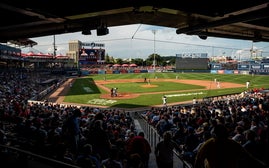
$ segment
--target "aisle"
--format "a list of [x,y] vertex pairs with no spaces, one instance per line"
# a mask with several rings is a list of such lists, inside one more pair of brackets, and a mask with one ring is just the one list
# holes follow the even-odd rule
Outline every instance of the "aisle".
[[[152,151],[153,151],[150,155],[149,165],[148,168],[157,168],[157,166],[155,157],[154,153],[154,149],[152,146]],[[183,168],[183,165],[181,161],[174,155],[174,164],[173,168]]]
[[[150,155],[150,158],[148,168],[157,168],[156,157],[155,159],[154,150],[154,146],[151,146],[152,151]],[[174,168],[183,168],[183,165],[181,161],[174,155]],[[135,129],[136,127],[137,132],[143,131],[137,119],[134,119]]]

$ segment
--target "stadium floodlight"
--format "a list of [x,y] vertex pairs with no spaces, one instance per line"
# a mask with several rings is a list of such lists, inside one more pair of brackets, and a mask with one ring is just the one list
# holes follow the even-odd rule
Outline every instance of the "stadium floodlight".
[[84,27],[83,25],[82,32],[80,32],[84,35],[91,35],[91,33],[92,35],[91,30],[89,25],[85,25]]
[[156,55],[155,52],[156,54],[156,41],[155,43],[156,39],[155,41],[156,30],[152,30],[152,31],[154,35],[154,54],[153,52],[154,56],[153,54],[154,58],[153,62],[154,72],[156,68],[156,57],[155,59]]
[[85,35],[91,35],[91,30],[87,29],[83,29],[85,30],[82,30],[82,34]]
[[109,34],[109,29],[106,27],[100,27],[102,28],[97,28],[97,36],[100,36]]
[[105,24],[101,23],[102,24],[98,27],[97,28],[96,32],[97,30],[97,36],[101,36],[109,34],[109,30]]
[[199,38],[203,40],[206,40],[207,38],[207,36],[205,35],[199,35]]

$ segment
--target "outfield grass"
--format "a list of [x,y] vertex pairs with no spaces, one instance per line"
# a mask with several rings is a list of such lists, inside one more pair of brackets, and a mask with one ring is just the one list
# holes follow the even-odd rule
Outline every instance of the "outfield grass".
[[[142,107],[146,106],[161,105],[163,93],[157,93],[160,92],[168,92],[164,94],[168,97],[168,103],[187,101],[191,101],[195,97],[199,99],[212,96],[239,93],[246,90],[246,87],[223,89],[213,89],[207,90],[198,83],[195,83],[191,85],[172,82],[160,82],[157,80],[153,80],[157,77],[159,79],[176,79],[177,75],[181,81],[181,79],[200,80],[206,80],[213,81],[215,78],[222,82],[228,82],[241,84],[245,85],[246,81],[250,81],[250,88],[269,88],[269,76],[257,76],[233,74],[219,74],[197,73],[146,73],[144,74],[106,74],[90,75],[84,78],[78,78],[66,96],[64,102],[80,103],[90,105],[107,106],[111,107],[128,108]],[[117,83],[112,83],[104,85],[108,88],[117,87],[120,92],[137,93],[141,93],[150,92],[155,94],[142,95],[134,99],[123,99],[119,100],[105,99],[100,98],[100,94],[108,94],[110,93],[96,86],[94,81],[100,80],[104,80],[105,77],[107,80],[134,79],[141,79],[141,82]],[[150,83],[159,87],[147,88],[139,87],[144,82],[142,82],[145,77],[148,79],[152,79]]]

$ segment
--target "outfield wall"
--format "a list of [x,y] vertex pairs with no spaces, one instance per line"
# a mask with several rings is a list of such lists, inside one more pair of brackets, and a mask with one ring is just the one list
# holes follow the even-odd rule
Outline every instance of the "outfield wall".
[[[236,74],[253,75],[257,74],[264,75],[269,75],[269,69],[267,72],[261,73],[250,72],[247,70],[171,70],[167,71],[163,71],[161,72],[170,73],[203,73],[220,74]],[[154,70],[82,70],[82,75],[86,76],[92,74],[122,74],[139,73],[154,73]],[[156,73],[158,73],[157,70]]]

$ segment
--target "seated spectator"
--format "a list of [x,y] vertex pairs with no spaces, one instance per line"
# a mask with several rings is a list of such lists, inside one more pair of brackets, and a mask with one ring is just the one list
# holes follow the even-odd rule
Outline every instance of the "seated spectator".
[[244,130],[244,128],[240,126],[237,126],[235,129],[235,134],[232,138],[232,139],[241,144],[241,145],[245,143],[246,139],[245,140],[245,135],[243,134]]
[[122,162],[119,161],[119,153],[117,148],[116,147],[112,147],[109,152],[109,156],[108,158],[101,161],[101,167],[106,168],[123,168],[123,166]]
[[247,130],[245,133],[246,139],[247,140],[242,146],[250,153],[254,156],[259,158],[260,154],[259,156],[259,146],[256,140],[256,136],[257,137],[255,132],[251,130]]
[[76,160],[77,165],[83,168],[91,168],[89,167],[96,168],[101,168],[100,163],[97,157],[92,154],[92,145],[90,144],[85,144],[82,149],[81,153],[78,156]]
[[219,124],[214,127],[212,134],[213,133],[214,137],[211,138],[206,141],[199,149],[195,159],[194,168],[236,168],[240,165],[246,168],[249,167],[261,168],[267,166],[262,162],[254,157],[241,146],[240,144],[233,140],[228,138],[228,134],[227,130],[225,126],[221,124]]
[[156,160],[158,168],[173,168],[173,163],[174,151],[172,150],[180,148],[179,147],[178,144],[174,141],[172,139],[172,133],[169,131],[165,131],[163,135],[163,140],[158,143],[157,144],[155,147],[155,151],[154,151],[156,158]]

